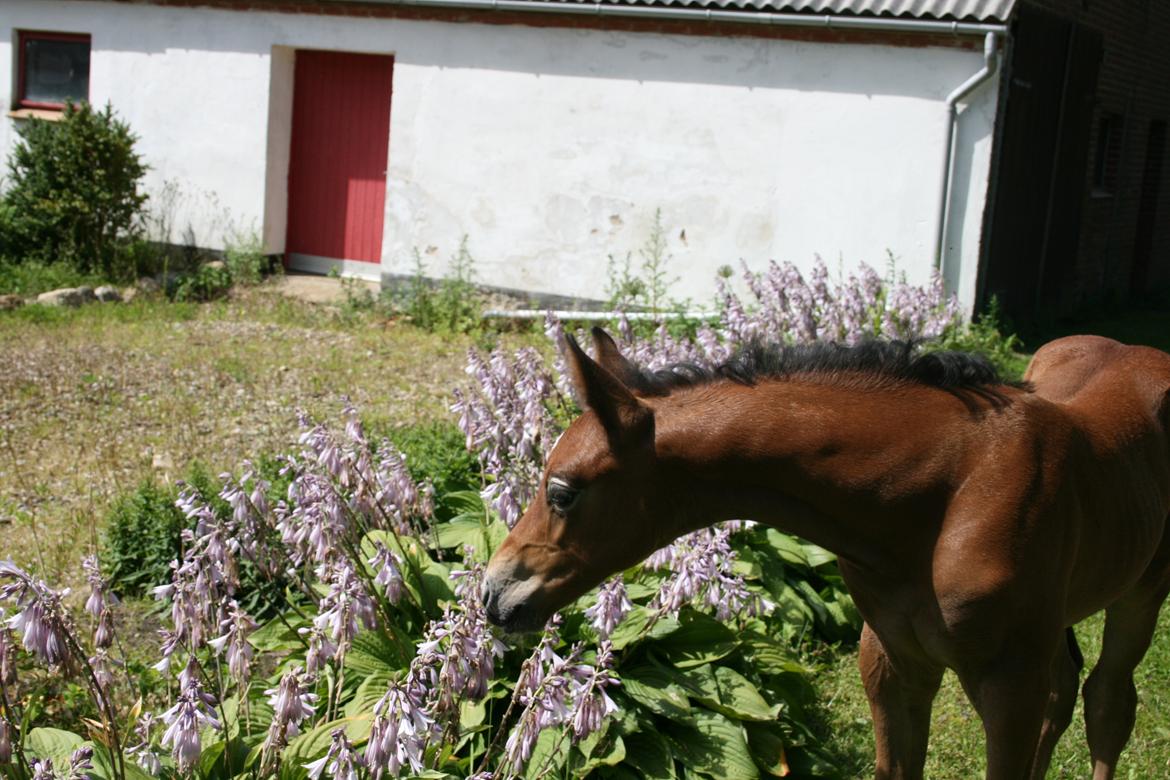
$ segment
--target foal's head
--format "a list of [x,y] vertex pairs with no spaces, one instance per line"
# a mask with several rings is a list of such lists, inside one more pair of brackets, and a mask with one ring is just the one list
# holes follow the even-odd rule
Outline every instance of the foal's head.
[[537,630],[556,610],[580,596],[608,576],[633,565],[674,537],[661,509],[668,504],[669,478],[655,464],[655,418],[651,407],[634,393],[644,381],[640,372],[622,356],[611,338],[599,328],[592,330],[599,360],[593,361],[570,336],[567,354],[572,381],[587,411],[569,426],[552,450],[534,500],[489,563],[483,593],[489,619],[510,631]]

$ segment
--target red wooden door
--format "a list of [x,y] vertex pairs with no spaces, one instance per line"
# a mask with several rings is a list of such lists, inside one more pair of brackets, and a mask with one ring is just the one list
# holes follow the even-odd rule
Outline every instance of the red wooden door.
[[321,271],[327,270],[324,260],[341,260],[380,263],[388,153],[393,60],[390,56],[302,50],[296,52],[288,193],[288,224],[286,250],[291,266]]

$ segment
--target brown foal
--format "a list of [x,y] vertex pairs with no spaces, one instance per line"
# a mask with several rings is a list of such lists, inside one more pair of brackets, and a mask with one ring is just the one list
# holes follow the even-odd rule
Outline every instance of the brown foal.
[[568,428],[549,456],[539,494],[489,564],[484,592],[490,618],[512,631],[537,628],[557,609],[684,533],[724,519],[749,518],[792,532],[837,553],[844,577],[864,619],[859,666],[873,714],[877,778],[922,777],[932,704],[945,668],[954,669],[985,726],[988,778],[1041,778],[1073,711],[1082,661],[1070,626],[1101,609],[1107,609],[1103,651],[1084,688],[1087,731],[1096,779],[1110,778],[1133,726],[1137,698],[1131,674],[1150,644],[1160,606],[1170,590],[1170,403],[1170,355],[1097,337],[1069,337],[1043,347],[1031,362],[1024,387],[1001,384],[984,362],[949,352],[914,356],[904,344],[753,351],[712,372],[686,367],[649,374],[629,363],[606,334],[595,328],[596,362],[569,340],[570,369],[587,411]]

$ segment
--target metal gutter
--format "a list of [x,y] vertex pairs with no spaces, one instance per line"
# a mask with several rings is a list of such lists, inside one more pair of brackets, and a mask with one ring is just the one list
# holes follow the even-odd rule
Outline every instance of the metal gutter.
[[557,14],[604,17],[663,19],[691,21],[721,22],[783,27],[815,28],[838,30],[878,30],[899,32],[967,35],[1006,34],[1008,25],[993,23],[834,15],[766,12],[719,9],[705,9],[567,2],[560,0],[368,0],[376,4],[396,6]]
[[950,202],[950,194],[955,147],[955,132],[958,114],[957,103],[972,92],[996,73],[998,66],[998,56],[999,32],[990,31],[985,34],[984,47],[984,64],[980,69],[952,91],[945,100],[947,114],[946,125],[946,139],[944,145],[944,162],[942,172],[938,212],[934,245],[936,270],[945,278],[944,261]]

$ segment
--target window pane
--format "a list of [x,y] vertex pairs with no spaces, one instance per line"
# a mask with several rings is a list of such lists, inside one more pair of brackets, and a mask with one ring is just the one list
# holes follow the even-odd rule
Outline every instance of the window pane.
[[86,41],[75,41],[25,38],[25,92],[23,99],[30,102],[64,103],[68,100],[84,100],[88,98],[90,44]]

